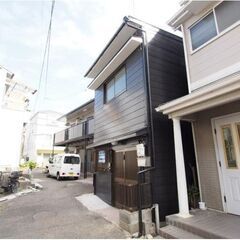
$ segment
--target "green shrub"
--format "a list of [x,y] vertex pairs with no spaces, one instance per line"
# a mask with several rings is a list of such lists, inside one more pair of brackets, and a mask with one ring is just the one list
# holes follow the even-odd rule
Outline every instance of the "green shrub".
[[33,170],[35,167],[36,169],[37,163],[33,161],[29,161],[28,164],[30,170]]

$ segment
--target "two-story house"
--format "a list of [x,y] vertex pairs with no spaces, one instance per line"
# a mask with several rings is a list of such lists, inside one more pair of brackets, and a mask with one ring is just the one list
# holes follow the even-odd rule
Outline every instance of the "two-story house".
[[188,81],[189,94],[185,96],[169,102],[163,105],[160,104],[156,111],[162,112],[173,120],[175,145],[179,206],[179,212],[181,216],[189,216],[189,211],[187,201],[187,193],[184,175],[184,158],[182,148],[181,130],[179,125],[180,120],[187,121],[192,123],[198,169],[198,176],[200,191],[201,201],[205,203],[207,208],[237,215],[240,215],[240,1],[184,1],[181,8],[168,22],[173,28],[181,30],[184,36],[184,47]]
[[84,175],[84,179],[85,178],[93,173],[94,169],[94,164],[92,150],[87,148],[90,143],[91,145],[93,141],[94,131],[94,117],[93,119],[94,111],[94,99],[87,102],[73,110],[64,115],[59,118],[59,120],[65,120],[67,128],[61,131],[54,134],[54,146],[65,146],[65,153],[78,153],[81,157],[81,171]]
[[[156,113],[154,109],[158,106],[159,102],[164,103],[170,100],[187,94],[187,86],[182,39],[179,37],[132,17],[125,17],[123,23],[87,72],[85,76],[92,79],[89,88],[95,90],[94,129],[94,143],[88,147],[94,148],[96,161],[96,171],[94,183],[95,194],[107,202],[117,207],[133,211],[138,209],[138,186],[137,175],[139,170],[145,169],[150,166],[156,168],[151,173],[146,175],[143,180],[141,200],[144,207],[151,206],[151,203],[158,203],[160,210],[160,218],[164,219],[167,214],[176,212],[178,208],[177,199],[176,179],[172,123],[166,116]],[[144,144],[146,156],[144,165],[137,160],[136,146],[140,143]],[[192,144],[191,134],[184,137],[188,145]],[[194,152],[188,154],[190,160],[194,165]],[[191,127],[187,123],[183,127],[187,132],[191,131]]]

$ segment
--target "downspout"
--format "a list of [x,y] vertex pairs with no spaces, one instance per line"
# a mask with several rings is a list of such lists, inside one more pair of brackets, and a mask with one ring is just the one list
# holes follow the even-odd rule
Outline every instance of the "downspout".
[[145,79],[147,99],[148,118],[148,123],[149,121],[148,127],[149,141],[150,139],[149,145],[150,143],[150,149],[151,163],[152,167],[155,167],[155,144],[153,130],[153,119],[152,104],[151,91],[150,76],[149,67],[148,48],[148,44],[146,31],[143,31],[143,57],[145,68]]
[[84,179],[87,178],[87,159],[88,161],[87,156],[87,148],[86,150],[87,142],[87,137],[86,139],[87,135],[87,126],[88,122],[85,122],[83,126],[84,126],[84,164],[83,168],[84,166],[83,172],[84,170]]
[[[150,82],[149,61],[148,56],[148,46],[147,35],[146,31],[139,27],[131,25],[128,21],[129,19],[125,16],[124,20],[126,24],[130,27],[134,28],[141,31],[142,33],[143,45],[142,43],[143,49],[142,53],[143,51],[144,72],[145,86],[146,98],[147,116],[148,128],[147,126],[148,138],[149,154],[151,157],[151,166],[153,166],[149,169],[155,169],[155,150],[153,130],[152,106],[151,95],[151,90],[150,92],[151,87]],[[139,197],[139,208],[138,212],[139,228],[139,236],[140,238],[143,234],[142,212],[141,205],[141,190],[139,185],[139,191],[138,189]],[[138,175],[138,184],[140,183],[141,179],[140,172],[139,170]],[[153,197],[152,187],[151,189],[151,197]],[[151,176],[150,179],[152,180]]]
[[126,17],[124,17],[124,20],[126,24],[130,27],[141,31],[142,32],[143,46],[143,53],[144,71],[145,87],[146,93],[147,113],[147,118],[148,126],[147,130],[150,142],[149,141],[150,149],[151,163],[152,167],[155,167],[155,150],[153,130],[153,126],[152,109],[151,93],[150,88],[151,90],[150,79],[149,65],[148,52],[148,44],[146,31],[139,27],[133,25],[128,22],[130,20]]
[[53,140],[52,151],[52,155],[51,153],[52,157],[52,159],[54,155],[54,151],[55,141],[55,134],[53,134]]

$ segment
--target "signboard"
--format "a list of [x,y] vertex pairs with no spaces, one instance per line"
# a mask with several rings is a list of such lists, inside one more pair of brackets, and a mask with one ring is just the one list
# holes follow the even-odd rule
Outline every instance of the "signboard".
[[138,144],[136,145],[137,153],[137,157],[145,157],[145,149],[144,144]]
[[105,151],[103,150],[102,150],[98,152],[98,163],[105,163],[106,161]]

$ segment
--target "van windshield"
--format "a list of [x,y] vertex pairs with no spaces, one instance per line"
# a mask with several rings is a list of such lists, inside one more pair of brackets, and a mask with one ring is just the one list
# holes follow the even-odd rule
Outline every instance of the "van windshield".
[[80,161],[79,157],[71,156],[65,156],[64,161],[64,163],[69,164],[79,164],[80,162]]

